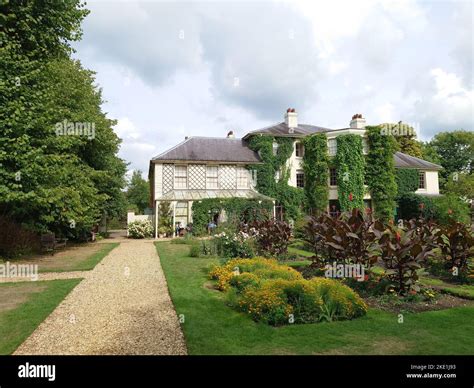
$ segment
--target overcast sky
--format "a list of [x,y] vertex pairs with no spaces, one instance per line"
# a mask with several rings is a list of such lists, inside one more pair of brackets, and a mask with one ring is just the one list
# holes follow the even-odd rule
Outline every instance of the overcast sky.
[[369,124],[403,121],[415,125],[422,140],[429,140],[436,132],[461,128],[473,130],[473,6],[471,1],[312,1],[255,2],[147,2],[89,1],[86,7],[92,11],[83,24],[83,40],[74,46],[84,66],[97,72],[97,82],[103,90],[104,109],[110,117],[119,120],[115,130],[123,140],[120,156],[130,162],[129,170],[140,169],[147,175],[149,159],[190,136],[224,136],[231,128],[239,138],[249,131],[282,121],[286,107],[296,107],[299,122],[333,128],[347,127],[353,113],[362,113]]

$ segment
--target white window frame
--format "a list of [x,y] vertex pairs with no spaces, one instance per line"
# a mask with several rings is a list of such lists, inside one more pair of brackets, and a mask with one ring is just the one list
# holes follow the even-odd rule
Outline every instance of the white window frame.
[[249,187],[249,173],[247,169],[243,167],[237,167],[236,170],[236,185],[237,189],[248,189]]
[[[304,154],[304,145],[301,141],[297,141],[296,143],[295,141],[295,157],[298,158],[303,158]],[[299,155],[298,149],[299,147],[300,153]]]
[[[297,170],[296,173],[296,187],[303,188],[304,188],[305,182],[305,175],[303,170]],[[300,176],[302,175],[303,184],[300,187],[298,184],[298,176]]]
[[[219,166],[217,165],[207,165],[206,168],[206,189],[219,189],[219,182],[218,178],[219,174]],[[210,174],[215,168],[215,175],[214,177],[214,173]],[[211,182],[210,178],[211,179],[213,180]]]
[[335,156],[337,153],[337,142],[336,138],[330,138],[332,139],[328,139],[328,152],[329,156]]
[[[175,165],[174,172],[174,189],[187,189],[188,183],[188,172],[187,165]],[[181,174],[183,170],[184,168],[185,173]],[[183,177],[184,179],[184,185],[182,182]]]

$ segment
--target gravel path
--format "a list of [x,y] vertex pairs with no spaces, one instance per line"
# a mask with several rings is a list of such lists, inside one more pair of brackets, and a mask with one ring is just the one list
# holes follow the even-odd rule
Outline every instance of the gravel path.
[[154,246],[151,241],[129,240],[123,242],[99,263],[94,269],[85,274],[85,278],[14,353],[23,355],[40,354],[68,355],[103,354],[136,355],[141,354],[180,355],[188,353],[178,319],[169,295],[165,278]]

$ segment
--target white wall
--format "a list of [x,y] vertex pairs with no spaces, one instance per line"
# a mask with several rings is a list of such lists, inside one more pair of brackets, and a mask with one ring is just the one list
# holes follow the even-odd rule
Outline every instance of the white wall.
[[415,192],[418,194],[426,194],[435,195],[439,194],[439,188],[438,171],[424,171],[425,173],[425,189],[419,189]]
[[303,170],[302,164],[303,158],[301,157],[296,157],[296,148],[295,146],[296,142],[297,141],[293,142],[293,151],[291,156],[287,161],[286,165],[290,170],[290,177],[288,183],[291,186],[295,187],[297,186],[296,177],[297,171],[302,170]]

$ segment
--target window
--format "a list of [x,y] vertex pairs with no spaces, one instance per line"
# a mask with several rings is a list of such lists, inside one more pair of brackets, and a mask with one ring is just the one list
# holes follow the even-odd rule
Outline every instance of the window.
[[279,149],[279,144],[277,142],[273,142],[272,147],[273,151],[273,155],[275,156],[277,155],[278,147]]
[[249,174],[248,170],[244,168],[238,168],[237,171],[237,188],[248,188],[249,186],[248,182]]
[[278,170],[275,172],[275,176],[274,177],[276,182],[278,182],[280,179],[280,170]]
[[335,168],[330,168],[329,172],[330,182],[330,186],[337,186],[337,172]]
[[298,170],[296,174],[296,183],[297,187],[303,188],[304,186],[304,172],[300,170]]
[[363,154],[368,154],[369,148],[368,144],[368,140],[365,138],[362,139],[363,149]]
[[303,157],[304,155],[304,147],[303,143],[299,142],[296,142],[295,145],[295,149],[296,157]]
[[175,166],[174,181],[174,188],[177,189],[186,189],[187,187],[187,166]]
[[206,189],[218,189],[218,166],[207,166],[206,171]]
[[335,156],[337,152],[337,144],[336,139],[329,139],[328,142],[328,152],[330,156]]
[[419,189],[426,189],[426,173],[424,172],[419,172]]

